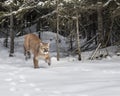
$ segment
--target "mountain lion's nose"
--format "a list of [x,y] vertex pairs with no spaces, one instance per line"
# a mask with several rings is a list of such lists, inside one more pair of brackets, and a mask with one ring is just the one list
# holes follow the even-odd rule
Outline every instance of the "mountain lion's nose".
[[44,52],[48,52],[48,49],[44,49]]

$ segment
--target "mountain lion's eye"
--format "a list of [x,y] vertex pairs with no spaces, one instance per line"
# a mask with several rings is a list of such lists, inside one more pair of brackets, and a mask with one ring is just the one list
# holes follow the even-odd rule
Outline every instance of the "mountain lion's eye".
[[46,48],[44,48],[44,52],[48,52],[48,49]]

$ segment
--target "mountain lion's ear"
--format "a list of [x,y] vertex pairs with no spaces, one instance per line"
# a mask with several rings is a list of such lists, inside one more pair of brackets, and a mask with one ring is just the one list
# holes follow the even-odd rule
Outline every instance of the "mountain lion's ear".
[[44,44],[40,42],[40,46],[42,46]]
[[50,43],[48,43],[48,46],[50,46]]

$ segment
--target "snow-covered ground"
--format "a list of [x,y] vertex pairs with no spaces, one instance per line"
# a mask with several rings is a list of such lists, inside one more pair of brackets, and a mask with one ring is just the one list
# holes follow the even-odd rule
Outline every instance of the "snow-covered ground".
[[[101,60],[94,60],[92,61],[84,59],[82,61],[78,61],[76,57],[68,56],[70,57],[60,58],[60,61],[57,61],[55,56],[53,55],[51,56],[52,64],[53,65],[49,66],[42,60],[39,60],[39,64],[40,68],[38,69],[34,69],[32,59],[25,61],[24,57],[21,43],[23,42],[23,39],[17,38],[15,42],[16,42],[15,51],[15,56],[10,58],[8,55],[9,55],[9,51],[8,49],[3,47],[1,43],[3,39],[0,39],[0,96],[120,96],[120,57],[114,55],[110,58],[105,59]],[[81,54],[84,58],[89,55],[89,52],[88,52]]]

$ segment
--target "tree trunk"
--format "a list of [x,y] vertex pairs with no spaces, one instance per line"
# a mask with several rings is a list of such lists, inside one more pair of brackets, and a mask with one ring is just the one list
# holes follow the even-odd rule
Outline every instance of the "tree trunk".
[[103,25],[102,12],[102,2],[98,2],[97,5],[98,3],[97,7],[98,5],[97,9],[98,17],[98,35],[99,33],[98,38],[98,44],[102,43],[101,44],[102,47],[103,45],[103,41],[104,43],[103,38]]
[[7,49],[8,47],[8,32],[6,32],[4,43],[4,45]]
[[[10,52],[9,56],[12,57],[13,57],[14,51],[14,37],[13,24],[13,14],[11,14],[10,17]],[[12,12],[12,8],[10,8],[10,14]]]
[[36,30],[37,30],[39,38],[41,38],[41,34],[42,28],[40,22],[40,18],[37,22]]
[[73,50],[73,37],[71,33],[70,38],[70,50]]
[[57,60],[59,61],[60,56],[59,53],[59,35],[58,37],[59,33],[59,0],[56,1],[57,7],[57,23],[56,21],[57,25],[57,28],[56,41],[57,54]]
[[109,43],[110,42],[111,46],[113,44],[112,37],[113,39],[112,35],[113,37],[112,33],[112,29],[114,24],[114,19],[115,18],[111,17],[111,22],[110,29],[107,42],[106,41],[106,46],[108,42]]
[[[68,30],[70,33],[70,50],[73,50],[73,36],[72,27],[72,23],[69,19],[68,24]],[[67,33],[67,30],[66,31]]]
[[78,59],[80,62],[81,58],[81,54],[80,43],[79,28],[79,17],[77,12],[76,23],[77,35],[77,40],[78,52]]

